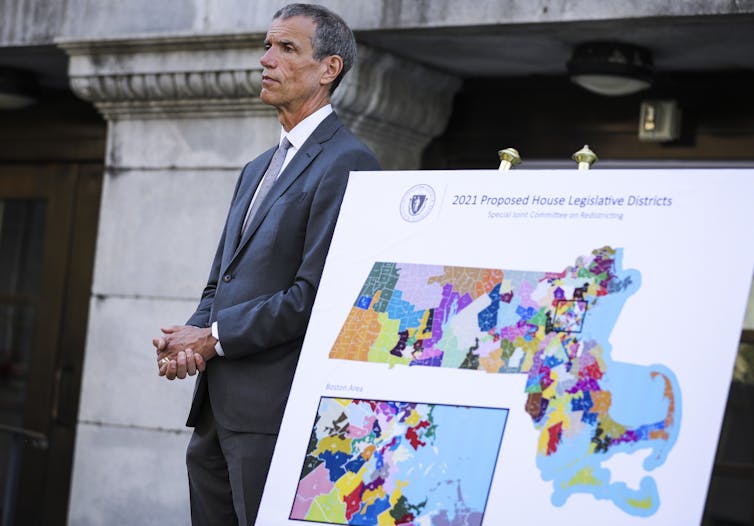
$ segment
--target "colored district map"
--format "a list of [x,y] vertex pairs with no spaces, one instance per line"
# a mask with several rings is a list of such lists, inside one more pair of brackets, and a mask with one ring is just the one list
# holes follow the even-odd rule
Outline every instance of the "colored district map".
[[402,402],[331,398],[321,398],[290,518],[332,524],[391,526],[395,525],[470,526],[481,525],[508,411],[504,409]]
[[[330,353],[331,358],[414,366],[446,367],[502,374],[527,374],[524,408],[538,432],[536,463],[544,480],[553,482],[552,504],[561,507],[572,493],[588,493],[599,499],[608,499],[630,515],[649,516],[656,512],[660,504],[656,480],[644,473],[661,465],[675,442],[680,425],[680,392],[674,373],[662,365],[640,366],[611,360],[609,336],[627,298],[640,288],[641,276],[636,270],[621,270],[623,250],[603,247],[577,259],[574,265],[553,273],[379,262],[374,265]],[[613,479],[607,460],[619,453],[635,453],[640,450],[649,450],[640,468],[642,476],[637,488]]]

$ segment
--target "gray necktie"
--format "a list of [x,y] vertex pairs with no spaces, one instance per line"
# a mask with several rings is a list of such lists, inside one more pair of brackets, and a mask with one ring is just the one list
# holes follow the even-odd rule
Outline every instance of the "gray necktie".
[[268,167],[260,183],[256,195],[252,198],[252,202],[248,210],[241,232],[241,237],[244,234],[251,220],[254,216],[280,173],[283,164],[286,157],[287,151],[290,148],[291,144],[285,136],[274,154]]

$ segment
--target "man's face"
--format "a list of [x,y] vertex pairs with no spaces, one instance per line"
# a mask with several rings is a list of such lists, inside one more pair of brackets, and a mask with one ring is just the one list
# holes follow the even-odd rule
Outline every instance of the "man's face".
[[312,40],[316,27],[314,20],[301,16],[296,16],[284,20],[276,19],[272,21],[265,40],[265,53],[259,62],[263,65],[261,99],[264,103],[292,112],[297,112],[310,101],[320,96],[328,87],[320,82],[326,69],[324,65],[313,58]]

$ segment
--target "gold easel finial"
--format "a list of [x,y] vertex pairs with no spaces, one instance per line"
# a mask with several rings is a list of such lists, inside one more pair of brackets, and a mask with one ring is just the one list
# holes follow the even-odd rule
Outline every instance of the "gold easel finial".
[[498,170],[508,170],[517,165],[521,163],[521,158],[517,150],[513,148],[507,148],[498,152],[501,162]]
[[591,166],[594,162],[598,161],[598,157],[594,152],[589,149],[588,145],[585,145],[582,149],[578,151],[573,154],[572,159],[578,163],[578,170],[589,170]]

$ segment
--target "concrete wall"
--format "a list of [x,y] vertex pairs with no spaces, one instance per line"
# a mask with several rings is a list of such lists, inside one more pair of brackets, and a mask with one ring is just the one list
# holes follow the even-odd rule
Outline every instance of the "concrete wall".
[[[180,33],[264,32],[271,15],[276,9],[288,2],[276,0],[133,0],[7,0],[0,4],[0,45],[21,45],[50,43],[56,37],[79,38],[109,38],[134,35]],[[515,24],[673,16],[718,15],[754,13],[754,3],[747,1],[710,0],[626,2],[594,0],[506,0],[384,0],[380,1],[322,0],[318,2],[341,14],[355,30]]]

